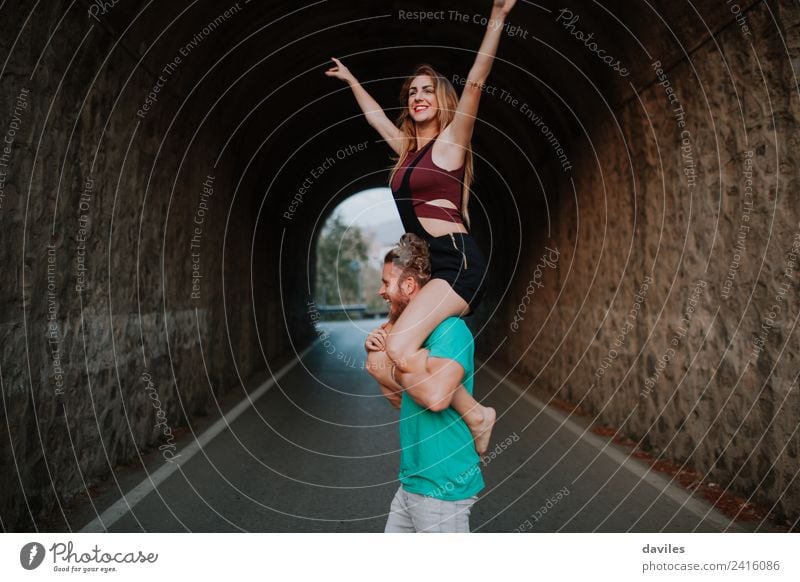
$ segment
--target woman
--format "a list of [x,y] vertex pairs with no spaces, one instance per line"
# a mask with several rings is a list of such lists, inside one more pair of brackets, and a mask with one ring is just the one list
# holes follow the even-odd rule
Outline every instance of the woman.
[[[471,140],[482,88],[489,74],[503,29],[504,20],[517,0],[495,0],[482,44],[469,74],[460,101],[448,80],[427,65],[421,65],[404,83],[401,95],[405,105],[396,124],[389,119],[378,104],[338,59],[332,58],[335,65],[325,73],[348,83],[369,124],[379,133],[399,157],[390,178],[393,193],[405,230],[418,235],[428,242],[431,254],[432,277],[394,324],[385,341],[386,353],[402,373],[418,373],[426,370],[426,351],[421,349],[423,342],[442,321],[451,316],[466,316],[475,310],[482,297],[482,284],[486,269],[485,258],[466,228],[469,224],[468,201],[473,172]],[[475,438],[477,451],[482,454],[486,449],[495,416],[493,409],[479,405],[461,386],[453,396],[452,405],[464,418]]]

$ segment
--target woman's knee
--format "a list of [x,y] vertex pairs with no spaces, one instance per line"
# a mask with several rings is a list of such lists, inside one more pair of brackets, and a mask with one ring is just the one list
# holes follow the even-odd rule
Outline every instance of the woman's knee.
[[367,371],[373,376],[377,376],[382,368],[386,368],[388,364],[388,358],[386,353],[379,351],[371,351],[367,353],[366,364]]
[[414,353],[414,346],[409,345],[409,343],[395,334],[390,334],[386,340],[386,353],[391,360],[396,364],[401,365]]

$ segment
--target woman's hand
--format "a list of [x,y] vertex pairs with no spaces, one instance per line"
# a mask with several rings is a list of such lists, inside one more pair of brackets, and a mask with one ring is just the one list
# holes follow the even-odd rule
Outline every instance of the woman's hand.
[[336,65],[324,72],[326,76],[337,78],[348,83],[356,82],[356,80],[354,76],[347,67],[342,64],[338,59],[332,57],[331,59]]
[[508,14],[515,4],[517,0],[494,0],[494,4],[493,9],[501,12],[504,16]]

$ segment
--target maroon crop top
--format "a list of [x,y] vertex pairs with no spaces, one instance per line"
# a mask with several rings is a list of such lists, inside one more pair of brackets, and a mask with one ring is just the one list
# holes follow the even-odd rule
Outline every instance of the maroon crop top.
[[[445,170],[434,164],[432,157],[432,146],[425,153],[412,171],[409,181],[413,208],[417,218],[432,218],[457,223],[463,223],[460,210],[461,206],[464,171],[464,166],[454,171]],[[394,192],[398,192],[408,166],[413,160],[417,154],[416,150],[408,153],[392,179],[391,187]],[[441,199],[451,201],[456,208],[442,207],[428,202]]]

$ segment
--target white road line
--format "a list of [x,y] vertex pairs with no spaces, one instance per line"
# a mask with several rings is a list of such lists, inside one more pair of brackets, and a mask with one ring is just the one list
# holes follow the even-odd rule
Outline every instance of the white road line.
[[174,461],[167,462],[112,505],[79,531],[83,533],[102,533],[125,515],[136,505],[176,471],[219,434],[228,429],[231,423],[246,410],[299,362],[312,349],[316,342],[314,342],[249,395],[236,405],[192,442],[177,453]]
[[721,530],[726,528],[740,532],[747,531],[715,509],[707,515],[709,504],[697,499],[685,490],[679,487],[662,475],[653,471],[643,463],[634,460],[614,446],[609,446],[607,439],[603,439],[587,431],[577,423],[552,407],[547,405],[532,395],[524,391],[511,381],[481,362],[480,369],[485,371],[497,381],[504,384],[514,392],[522,397],[564,428],[574,434],[624,468],[655,488],[705,522],[709,522]]

